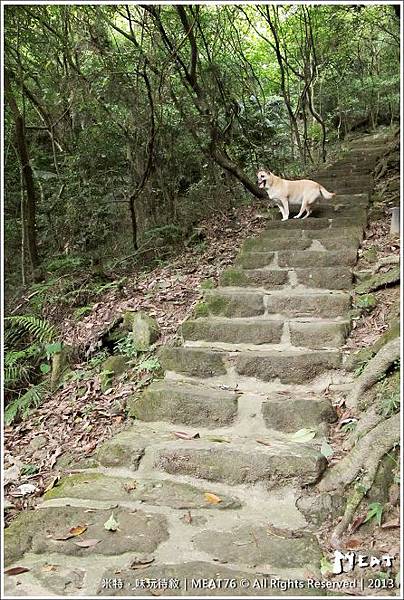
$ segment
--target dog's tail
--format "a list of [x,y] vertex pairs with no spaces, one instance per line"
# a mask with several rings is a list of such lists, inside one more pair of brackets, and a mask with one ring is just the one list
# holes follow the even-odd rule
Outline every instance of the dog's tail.
[[332,199],[335,195],[335,193],[328,192],[324,187],[320,185],[319,187],[320,193],[324,199],[328,200]]

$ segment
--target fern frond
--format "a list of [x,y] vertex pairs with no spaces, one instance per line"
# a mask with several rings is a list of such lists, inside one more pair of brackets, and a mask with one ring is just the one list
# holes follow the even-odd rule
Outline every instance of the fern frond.
[[24,393],[10,402],[5,409],[4,416],[5,424],[10,425],[17,417],[26,418],[28,415],[30,410],[39,406],[42,401],[45,391],[45,387],[43,384],[39,384],[30,388]]
[[42,343],[50,342],[56,337],[56,332],[53,326],[48,321],[32,315],[17,315],[4,318],[5,324],[10,326],[11,330],[18,331],[20,335],[24,333],[29,333],[34,337],[35,341]]
[[12,385],[21,384],[22,381],[27,381],[28,379],[29,370],[26,366],[19,364],[9,366],[4,366],[4,384],[8,386]]

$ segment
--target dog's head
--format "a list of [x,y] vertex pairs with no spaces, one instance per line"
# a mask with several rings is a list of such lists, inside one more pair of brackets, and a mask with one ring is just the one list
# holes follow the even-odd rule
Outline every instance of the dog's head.
[[272,174],[263,170],[259,170],[257,174],[257,180],[259,189],[260,188],[265,188],[269,186],[271,175]]

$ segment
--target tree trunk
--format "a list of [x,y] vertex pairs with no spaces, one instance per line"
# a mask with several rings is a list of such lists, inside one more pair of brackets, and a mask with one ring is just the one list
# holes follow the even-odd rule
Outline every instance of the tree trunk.
[[24,119],[19,110],[12,91],[7,72],[6,70],[4,74],[5,90],[7,99],[14,117],[15,126],[16,144],[22,174],[26,192],[25,208],[23,217],[24,219],[25,237],[34,279],[36,280],[41,278],[39,270],[40,264],[40,260],[37,247],[36,226],[36,196],[33,172],[31,167],[25,133],[25,126]]

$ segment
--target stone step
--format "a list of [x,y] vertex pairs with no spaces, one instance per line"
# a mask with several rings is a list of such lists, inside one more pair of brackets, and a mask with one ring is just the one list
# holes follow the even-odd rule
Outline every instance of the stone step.
[[[334,290],[349,290],[352,286],[353,275],[350,267],[344,266],[336,266],[334,267],[323,267],[301,268],[294,268],[294,274],[298,284],[310,288]],[[327,243],[327,249],[337,249],[338,243],[332,243],[331,239]]]
[[[267,290],[274,290],[281,289],[286,286],[293,287],[291,283],[290,277],[295,277],[298,285],[302,285],[309,288],[319,288],[332,290],[345,289],[350,289],[352,285],[352,271],[350,267],[346,266],[337,266],[335,267],[315,267],[304,269],[300,268],[288,269],[275,269],[268,268],[252,270],[248,270],[232,268],[223,272],[219,279],[221,287],[246,287]],[[336,250],[342,246],[338,241],[331,239],[322,243],[330,250]],[[359,245],[357,241],[354,246],[356,249]]]
[[268,400],[262,403],[262,413],[266,426],[270,429],[286,432],[295,432],[304,428],[314,428],[323,423],[332,423],[338,418],[330,400],[325,397],[317,396],[308,393],[299,394],[293,391],[287,391],[285,392],[274,392],[270,394]]
[[320,250],[314,250],[296,251],[292,250],[286,251],[279,251],[277,258],[279,267],[283,268],[288,267],[297,267],[301,268],[318,266],[323,267],[354,265],[357,259],[357,249],[344,247],[338,251]]
[[303,317],[332,318],[346,315],[351,306],[351,301],[350,294],[342,291],[310,291],[298,289],[294,289],[287,292],[279,291],[275,291],[267,295],[265,301],[268,314],[282,314],[291,317]]
[[337,348],[342,346],[349,331],[349,321],[309,320],[304,321],[300,320],[266,319],[234,319],[204,318],[206,319],[188,320],[182,325],[182,333],[184,340],[191,341],[220,342],[224,344],[245,344],[256,345],[281,343],[282,334],[289,335],[292,346],[315,349],[328,348]]
[[[223,272],[219,279],[220,285],[224,287],[247,287],[267,289],[278,289],[289,284],[289,276],[287,270],[273,269],[257,269],[251,270],[233,267]],[[248,264],[247,260],[244,264]]]
[[[350,248],[348,246],[342,247],[338,250],[330,250],[326,249],[320,250],[304,250],[300,251],[288,250],[282,250],[277,253],[277,266],[283,268],[297,267],[304,268],[316,266],[323,267],[355,265],[357,258],[357,242],[354,247]],[[237,259],[236,264],[243,269],[252,270],[252,271],[275,265],[275,256],[273,252],[242,252]]]
[[343,345],[350,330],[350,321],[307,321],[295,320],[288,323],[291,346],[314,349],[333,348],[338,348]]
[[218,442],[209,442],[197,439],[190,441],[173,442],[153,449],[154,458],[153,463],[155,468],[173,475],[184,475],[204,479],[209,481],[226,483],[233,485],[263,481],[271,488],[282,486],[288,483],[296,483],[302,486],[316,482],[326,467],[326,458],[311,445],[269,440],[267,446],[245,438],[233,438],[230,443]]
[[251,377],[264,381],[269,381],[278,380],[282,383],[286,384],[307,382],[329,370],[340,368],[341,362],[341,353],[337,350],[314,350],[310,352],[298,350],[281,350],[267,351],[259,352],[240,352],[234,357],[235,370],[240,375]]
[[311,217],[304,219],[294,219],[292,218],[282,222],[280,218],[266,223],[266,230],[278,229],[281,236],[284,231],[291,230],[295,231],[300,230],[323,230],[356,227],[362,227],[362,232],[367,221],[364,217],[355,216],[354,218],[338,217],[334,218],[331,220],[327,218],[315,218]]
[[[173,509],[188,510],[192,509],[196,510],[203,509],[211,510],[236,509],[241,507],[241,503],[237,498],[228,496],[220,492],[221,503],[212,504],[205,497],[205,490],[190,484],[168,479],[144,479],[137,474],[135,487],[133,478],[112,476],[101,473],[77,473],[65,477],[60,483],[44,495],[45,504],[60,498],[84,500],[91,500],[117,502],[141,502],[153,506],[165,506]],[[209,492],[213,493],[217,490],[211,489]]]
[[[332,239],[338,240],[343,246],[345,239],[349,244],[353,240],[361,242],[363,238],[363,226],[349,224],[347,227],[333,228],[321,227],[323,228],[291,229],[283,229],[283,225],[287,225],[290,221],[282,222],[276,221],[277,227],[271,226],[262,232],[259,237],[263,239],[289,239],[291,248],[294,240],[307,239],[322,241]],[[311,224],[312,220],[306,219],[302,222]]]
[[197,311],[198,316],[251,317],[263,315],[266,310],[268,314],[281,314],[292,317],[298,317],[313,316],[331,318],[341,316],[347,313],[351,305],[350,295],[348,293],[334,290],[328,291],[309,291],[302,289],[287,289],[266,293],[253,290],[244,292],[238,289],[218,288],[205,292],[205,300],[203,304],[204,314]]
[[172,423],[180,423],[185,425],[218,427],[231,424],[237,415],[237,402],[239,394],[219,389],[208,388],[181,382],[169,382],[164,380],[152,384],[136,399],[132,400],[129,404],[130,415],[142,421],[166,421]]
[[258,345],[263,344],[267,344],[280,343],[284,324],[283,320],[275,319],[271,320],[265,319],[234,319],[204,318],[206,319],[188,320],[182,326],[182,335],[184,340],[193,341],[201,341],[232,343],[236,344],[241,343],[254,344]]
[[339,368],[341,363],[341,353],[337,350],[322,350],[310,352],[290,349],[280,350],[244,351],[230,352],[208,347],[165,347],[160,354],[163,369],[190,376],[204,378],[223,375],[227,372],[227,366],[234,365],[238,374],[259,379],[263,381],[270,381],[279,379],[281,383],[300,383],[304,381],[309,381],[328,370]]

